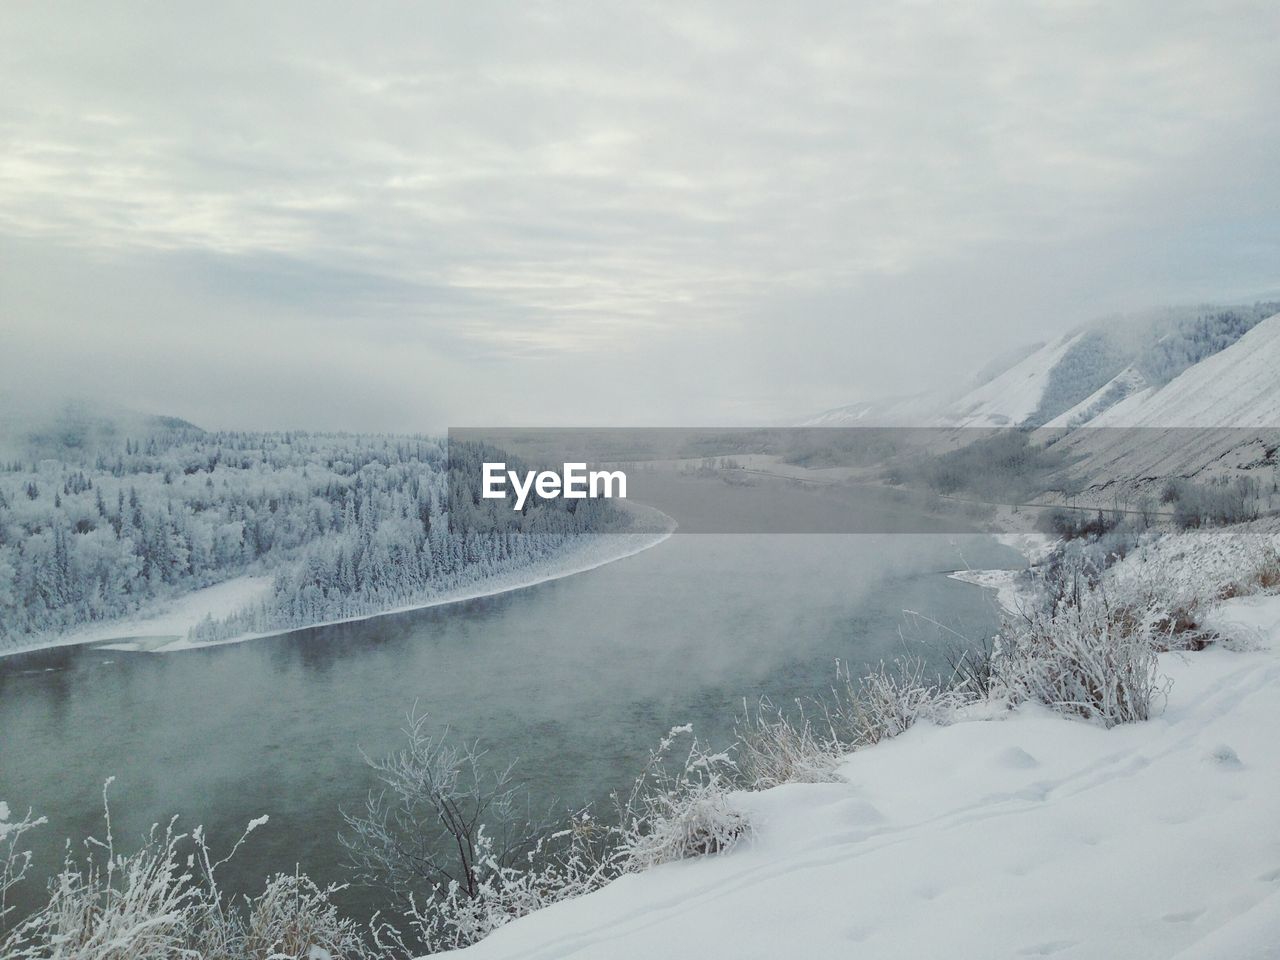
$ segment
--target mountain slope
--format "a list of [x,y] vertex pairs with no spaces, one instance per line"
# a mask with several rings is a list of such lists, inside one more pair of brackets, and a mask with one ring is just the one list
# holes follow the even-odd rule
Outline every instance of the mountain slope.
[[1021,425],[1039,409],[1053,370],[1084,334],[1067,335],[1050,342],[986,383],[970,391],[952,404],[933,421],[932,426],[989,428]]
[[928,423],[945,403],[947,399],[940,393],[921,393],[914,395],[869,400],[850,404],[823,412],[799,424],[808,427],[910,427]]
[[203,432],[201,428],[180,418],[139,413],[101,400],[76,399],[47,401],[0,392],[0,454],[34,460],[48,458],[77,462],[91,460],[99,450],[117,444],[125,438],[142,441],[154,436],[176,434],[198,434]]
[[1072,429],[1084,425],[1132,395],[1147,390],[1149,385],[1145,376],[1131,364],[1092,394],[1074,406],[1048,421],[1044,426],[1049,429]]
[[1192,365],[1163,386],[1141,388],[1093,417],[1058,442],[1077,460],[1071,472],[1090,485],[1176,476],[1205,478],[1274,467],[1276,450],[1280,443],[1280,313],[1262,321],[1232,345]]
[[829,411],[807,421],[806,426],[914,426],[995,428],[1048,426],[1057,429],[1080,426],[1148,387],[1159,388],[1234,344],[1280,309],[1280,303],[1262,302],[1246,305],[1169,308],[1101,319],[1049,343],[1020,348],[989,364],[957,398],[942,391],[852,404]]
[[1280,314],[1275,314],[1254,327],[1233,344],[1191,366],[1162,387],[1139,390],[1086,422],[1089,427],[1237,427],[1280,426]]

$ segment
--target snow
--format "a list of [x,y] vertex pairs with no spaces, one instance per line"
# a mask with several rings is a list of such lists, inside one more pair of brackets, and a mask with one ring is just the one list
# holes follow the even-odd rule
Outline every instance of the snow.
[[991,570],[960,570],[947,574],[949,578],[995,591],[997,604],[1000,609],[1011,613],[1016,611],[1018,595],[1018,571],[998,569]]
[[[1215,627],[1245,644],[1161,657],[1161,667],[1174,682],[1164,712],[1154,720],[1105,729],[1026,705],[993,721],[988,710],[944,728],[921,723],[899,737],[853,754],[838,769],[844,782],[788,785],[731,798],[753,823],[753,838],[727,854],[662,866],[514,922],[464,953],[476,960],[596,957],[624,960],[731,957],[996,958],[1026,957],[1216,960],[1276,956],[1280,933],[1280,836],[1274,823],[1280,796],[1280,596],[1249,596],[1223,601],[1211,615]],[[1195,564],[1194,555],[1176,540],[1157,554]]]
[[[1002,569],[962,569],[948,574],[949,578],[995,591],[997,607],[1008,613],[1015,614],[1019,612],[1023,586],[1021,578],[1022,570]],[[1061,541],[1038,532],[1008,532],[994,535],[996,541],[1022,554],[1029,567],[1045,559]]]
[[1046,429],[1073,429],[1089,422],[1118,403],[1140,392],[1149,392],[1146,378],[1134,366],[1129,366],[1084,400],[1044,424]]
[[623,506],[636,517],[636,528],[645,532],[596,534],[552,560],[441,592],[428,600],[357,617],[241,635],[217,641],[199,642],[188,640],[189,630],[209,616],[219,620],[254,604],[271,592],[273,580],[271,576],[245,576],[189,593],[167,603],[131,617],[89,625],[32,646],[0,650],[0,656],[49,647],[93,643],[100,649],[130,652],[166,653],[264,638],[311,627],[361,620],[501,594],[584,572],[633,555],[662,543],[675,531],[675,522],[659,510],[631,501]]
[[99,643],[102,649],[133,651],[151,648],[187,635],[188,631],[207,616],[224,617],[265,597],[273,585],[271,576],[246,575],[188,593],[125,618],[85,625],[34,646],[0,650],[0,656],[21,652],[25,650],[56,646]]
[[857,402],[821,413],[803,422],[802,426],[825,427],[877,426],[882,427],[1001,427],[1019,425],[1038,409],[1052,370],[1084,333],[1066,335],[1047,344],[1017,352],[1017,360],[998,374],[963,393],[957,400],[953,392],[937,391]]
[[226,644],[237,644],[315,627],[332,626],[336,623],[348,623],[433,607],[507,593],[592,570],[656,547],[676,531],[675,521],[657,509],[637,503],[627,503],[625,508],[644,518],[641,522],[648,530],[631,534],[583,534],[581,543],[552,559],[496,575],[437,594],[426,600],[359,616],[289,627],[230,637],[224,640],[195,641],[181,637],[153,649],[153,653],[170,653]]
[[1280,426],[1280,391],[1275,383],[1280,366],[1280,313],[1261,322],[1232,345],[1192,366],[1161,388],[1141,391],[1089,421],[1088,426],[1125,427],[1175,427],[1179,428]]
[[1061,541],[1040,532],[1023,532],[1009,532],[996,534],[994,538],[997,542],[1022,554],[1029,564],[1035,564],[1047,558]]
[[914,427],[928,424],[937,414],[938,409],[945,404],[947,397],[944,393],[927,392],[911,395],[861,401],[826,411],[806,420],[800,425],[807,427]]
[[150,652],[166,653],[253,640],[309,628],[368,619],[497,595],[585,572],[636,554],[662,543],[675,532],[675,521],[654,508],[636,503],[628,503],[623,507],[637,516],[637,527],[646,532],[584,535],[582,542],[553,559],[441,592],[430,599],[355,617],[242,635],[214,641],[192,641],[184,635],[152,648]]
[[1019,425],[1038,409],[1053,369],[1084,333],[1065,336],[1042,347],[993,379],[971,391],[953,404],[935,422],[935,426],[982,427],[988,428]]
[[1276,605],[1274,597],[1262,596],[1237,597],[1219,606],[1207,619],[1208,628],[1226,637],[1230,637],[1245,648],[1265,648],[1273,638],[1280,637],[1280,606]]
[[[1200,361],[1163,386],[1140,389],[1094,417],[1061,441],[1073,457],[1079,457],[1071,471],[1089,482],[1175,476],[1220,476],[1254,469],[1265,461],[1268,451],[1276,442],[1275,428],[1280,427],[1280,392],[1277,388],[1277,373],[1280,369],[1280,314],[1259,323],[1231,346]],[[1144,428],[1139,442],[1127,429],[1095,429],[1091,428]]]

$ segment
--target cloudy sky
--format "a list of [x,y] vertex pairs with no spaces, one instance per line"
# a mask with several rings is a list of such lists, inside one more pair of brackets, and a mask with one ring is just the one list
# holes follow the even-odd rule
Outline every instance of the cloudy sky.
[[0,26],[0,376],[11,389],[70,389],[213,426],[420,429],[475,423],[762,423],[866,397],[915,392],[963,375],[1012,343],[1042,339],[1096,316],[1153,305],[1271,296],[1280,286],[1280,4],[1258,3],[734,3],[7,4]]

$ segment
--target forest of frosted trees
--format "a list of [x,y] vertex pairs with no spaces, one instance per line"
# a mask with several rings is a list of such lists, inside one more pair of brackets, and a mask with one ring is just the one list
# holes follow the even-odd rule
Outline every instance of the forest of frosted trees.
[[[144,437],[116,437],[89,445],[68,441],[57,446],[56,457],[9,458],[0,463],[0,646],[24,645],[86,623],[124,616],[159,600],[250,572],[275,574],[269,599],[230,620],[196,628],[203,639],[353,616],[391,607],[555,555],[575,535],[622,524],[617,510],[606,501],[544,501],[518,514],[504,502],[449,496],[449,447],[441,439],[336,434],[205,432],[181,422],[159,421]],[[477,467],[480,452],[453,445],[454,472]]]

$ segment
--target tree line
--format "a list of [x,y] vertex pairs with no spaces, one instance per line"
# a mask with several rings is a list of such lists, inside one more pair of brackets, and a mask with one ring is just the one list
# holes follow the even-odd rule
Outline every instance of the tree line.
[[[282,627],[365,613],[546,558],[579,534],[620,524],[620,514],[606,501],[540,501],[517,513],[502,503],[449,495],[451,470],[446,442],[434,438],[288,432],[207,432],[184,426],[104,443],[91,451],[64,446],[61,457],[0,463],[0,645],[22,644],[42,635],[129,614],[153,602],[250,572],[275,574],[270,599],[232,622],[201,627],[210,638],[234,629]],[[455,444],[455,461],[480,456]],[[454,464],[452,478],[460,482],[463,465]]]

